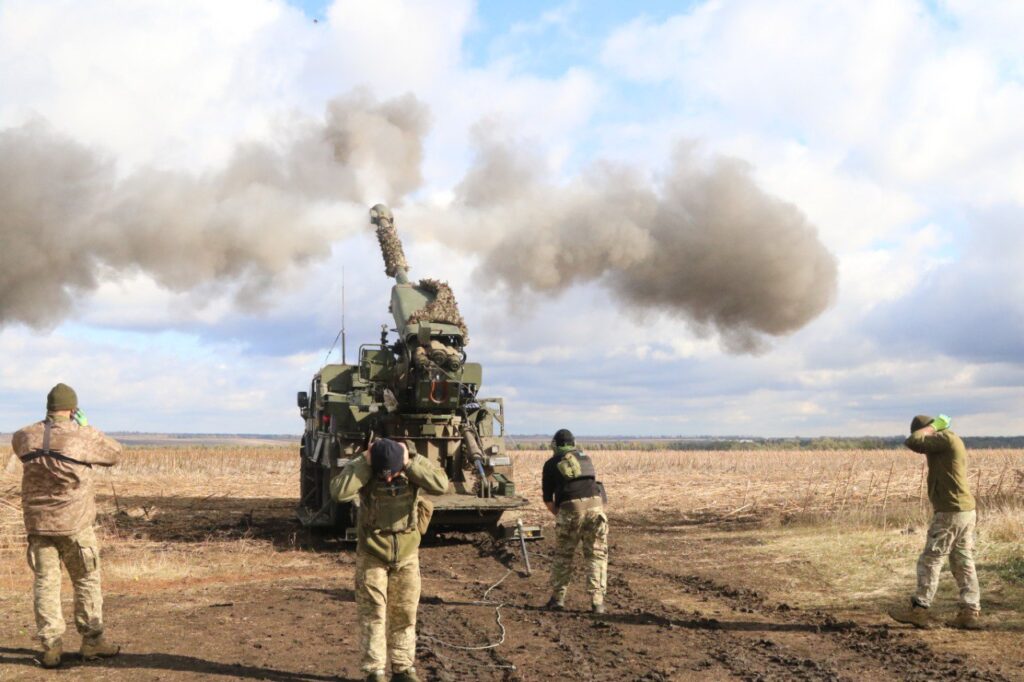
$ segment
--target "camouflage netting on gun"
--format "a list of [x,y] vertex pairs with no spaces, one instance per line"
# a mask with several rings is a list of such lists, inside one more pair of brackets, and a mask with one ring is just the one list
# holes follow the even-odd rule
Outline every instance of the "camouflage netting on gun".
[[407,322],[411,324],[423,321],[450,324],[458,327],[463,335],[463,345],[468,347],[469,337],[465,322],[459,311],[453,292],[446,282],[430,279],[421,279],[418,286],[422,289],[431,293],[435,296],[434,300],[410,316]]
[[409,268],[404,253],[403,247],[394,225],[387,221],[382,221],[375,230],[381,249],[385,265],[386,274],[390,277],[394,278],[400,270],[407,272]]

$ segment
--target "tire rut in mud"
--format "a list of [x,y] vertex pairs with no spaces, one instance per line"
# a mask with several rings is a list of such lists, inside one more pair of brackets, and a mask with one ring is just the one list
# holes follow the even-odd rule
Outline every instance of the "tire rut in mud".
[[[501,628],[497,623],[497,609],[502,600],[496,594],[489,595],[486,603],[481,599],[488,586],[480,587],[480,576],[496,574],[495,581],[502,582],[513,574],[508,565],[510,557],[501,553],[491,539],[467,538],[455,537],[455,544],[424,550],[435,556],[443,555],[446,560],[441,562],[421,561],[422,575],[438,581],[439,588],[432,595],[424,588],[419,609],[417,652],[418,666],[426,672],[425,678],[454,682],[468,679],[522,682],[514,663],[505,656],[506,645],[489,646],[497,641]],[[508,606],[499,609],[507,633]]]
[[[418,620],[417,666],[426,672],[425,679],[453,682],[470,679],[485,680],[500,680],[504,682],[520,682],[522,678],[517,674],[515,665],[495,648],[472,650],[455,649],[445,645],[452,644],[462,647],[474,647],[482,638],[480,624],[462,614],[460,609],[444,607],[423,609],[422,605]],[[476,607],[485,610],[489,607]]]
[[892,630],[887,625],[865,626],[848,621],[838,621],[830,615],[821,611],[806,612],[783,603],[773,604],[757,591],[746,588],[735,588],[701,576],[676,574],[639,563],[626,563],[619,567],[632,575],[641,575],[670,583],[695,596],[717,600],[741,612],[755,613],[781,623],[805,626],[828,637],[830,641],[894,679],[922,682],[938,679],[959,680],[983,680],[991,682],[1010,682],[1008,678],[999,673],[973,666],[962,656],[937,652],[924,642],[914,641],[908,634]]
[[[550,562],[543,545],[535,545],[533,578],[514,572],[490,596],[506,605],[501,609],[508,636],[499,648],[469,652],[449,649],[421,639],[420,664],[429,679],[531,680],[553,678],[573,680],[659,680],[702,678],[712,679],[836,681],[841,680],[1008,680],[1003,674],[973,666],[966,657],[938,652],[909,633],[836,619],[826,612],[796,609],[752,589],[730,586],[709,578],[626,559],[644,540],[633,537],[627,545],[612,548],[607,616],[593,616],[585,611],[550,612],[538,607],[547,597],[546,577]],[[500,543],[476,542],[442,548],[437,561],[424,561],[438,588],[432,602],[426,593],[421,610],[421,632],[452,643],[476,645],[493,641],[497,636],[493,607],[476,604],[485,589],[511,567],[520,568],[516,554]],[[582,597],[578,575],[570,592],[570,607]]]
[[756,639],[740,636],[723,629],[723,624],[716,619],[702,617],[698,614],[682,618],[657,600],[650,598],[635,586],[629,578],[620,577],[612,579],[610,595],[614,589],[616,606],[620,604],[624,611],[623,617],[659,624],[664,628],[691,628],[708,657],[719,663],[734,676],[744,680],[797,680],[834,682],[845,678],[828,664],[790,651],[786,646],[767,636],[761,636]]
[[[711,667],[722,673],[725,669],[706,655],[688,630],[661,628],[655,623],[596,616],[584,610],[548,611],[537,604],[547,598],[546,567],[536,569],[530,578],[514,570],[489,597],[504,604],[502,615],[507,630],[504,643],[486,652],[457,650],[437,645],[428,636],[456,644],[478,645],[498,638],[493,607],[481,606],[476,601],[493,580],[500,578],[516,559],[505,547],[484,544],[475,547],[447,548],[446,567],[439,562],[428,568],[431,586],[437,585],[436,595],[425,594],[421,606],[421,635],[420,662],[429,679],[525,680],[548,679],[614,681],[638,679],[651,681],[688,678]],[[458,586],[476,584],[469,590]]]
[[[791,656],[767,639],[749,644],[720,631],[715,620],[703,618],[679,618],[678,614],[658,611],[656,602],[647,598],[626,579],[613,572],[608,598],[609,613],[601,617],[578,611],[552,612],[535,610],[536,617],[530,622],[539,638],[550,640],[558,648],[544,657],[560,662],[566,679],[597,680],[633,679],[654,682],[673,679],[714,678],[737,678],[747,680],[839,680],[834,671],[823,670],[819,664]],[[524,590],[511,598],[525,601],[532,595]],[[541,565],[549,563],[545,555],[537,554]]]

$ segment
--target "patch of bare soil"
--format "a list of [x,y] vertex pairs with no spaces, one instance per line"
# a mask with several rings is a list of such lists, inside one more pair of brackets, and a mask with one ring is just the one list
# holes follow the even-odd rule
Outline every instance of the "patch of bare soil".
[[[947,643],[938,651],[920,632],[873,622],[857,622],[829,613],[792,607],[768,570],[758,577],[709,560],[734,540],[721,532],[708,538],[708,528],[722,528],[723,519],[704,519],[705,523],[637,526],[613,515],[608,615],[591,615],[579,581],[572,588],[567,612],[544,611],[552,538],[531,545],[534,574],[527,577],[515,547],[475,535],[436,539],[421,550],[423,588],[419,619],[418,669],[426,680],[796,680],[1021,680],[1020,652],[988,652],[1004,662],[984,661]],[[174,543],[230,542],[235,538],[264,542],[267,554],[299,548],[317,559],[306,566],[274,574],[247,573],[235,581],[183,583],[151,591],[112,589],[105,600],[109,636],[124,645],[124,654],[108,661],[84,663],[75,655],[79,637],[70,631],[64,669],[56,674],[40,670],[34,661],[30,595],[8,596],[0,604],[0,680],[276,680],[284,682],[358,679],[358,637],[352,591],[353,551],[301,531],[289,516],[286,501],[219,500],[196,513],[196,500],[177,500],[178,518],[168,501],[153,500],[165,506],[157,524],[143,518],[121,519],[119,531],[131,537]],[[183,515],[190,515],[192,530],[183,530]],[[121,500],[119,504],[146,505],[146,500]],[[673,549],[670,562],[664,559],[667,546]],[[977,633],[956,633],[965,638],[979,637]]]

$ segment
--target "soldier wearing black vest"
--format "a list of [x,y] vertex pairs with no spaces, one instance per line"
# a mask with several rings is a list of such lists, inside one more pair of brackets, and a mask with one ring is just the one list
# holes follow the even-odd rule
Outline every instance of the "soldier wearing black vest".
[[543,499],[549,511],[556,516],[556,547],[551,576],[552,595],[546,606],[550,609],[562,611],[565,607],[565,596],[572,577],[576,545],[581,545],[587,569],[587,591],[590,595],[592,612],[604,613],[607,578],[608,520],[604,510],[606,499],[603,486],[597,479],[596,469],[590,457],[576,447],[573,434],[568,429],[559,429],[552,439],[553,456],[545,462],[542,478]]

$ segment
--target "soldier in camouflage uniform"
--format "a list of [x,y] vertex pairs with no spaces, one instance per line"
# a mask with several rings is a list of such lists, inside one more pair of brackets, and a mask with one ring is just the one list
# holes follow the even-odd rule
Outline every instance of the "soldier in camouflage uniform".
[[405,444],[381,438],[368,448],[364,456],[352,459],[330,483],[332,497],[339,502],[347,502],[359,497],[355,587],[356,600],[361,632],[362,670],[371,682],[384,681],[387,658],[391,660],[392,680],[406,682],[418,680],[414,667],[416,639],[415,624],[420,591],[418,548],[427,524],[431,507],[421,493],[442,494],[447,491],[448,481],[445,471],[428,459],[410,452]]
[[34,575],[34,607],[38,637],[44,649],[39,661],[45,669],[60,666],[65,625],[61,607],[61,564],[67,568],[74,591],[75,625],[82,637],[81,656],[86,660],[117,655],[120,648],[104,641],[99,555],[99,549],[93,528],[95,513],[93,466],[112,466],[118,462],[122,448],[119,443],[90,426],[78,407],[76,393],[68,386],[59,383],[48,394],[46,419],[21,429],[13,435],[12,446],[23,465],[22,504],[28,544],[27,558]]
[[544,463],[542,479],[543,500],[549,511],[556,516],[556,547],[551,576],[552,594],[546,608],[563,611],[568,586],[572,577],[576,546],[581,545],[587,569],[587,591],[590,595],[592,612],[605,613],[605,597],[607,586],[608,536],[608,520],[604,508],[606,498],[603,486],[596,478],[596,471],[590,458],[576,447],[573,434],[568,429],[560,429],[552,440],[553,456]]
[[929,610],[937,589],[942,568],[947,559],[959,589],[960,612],[947,624],[961,629],[978,629],[982,627],[980,608],[980,592],[973,554],[976,528],[976,507],[974,499],[968,488],[966,450],[962,439],[950,430],[951,419],[944,415],[934,418],[920,414],[911,421],[911,436],[904,442],[908,448],[927,457],[928,475],[927,485],[929,498],[934,510],[925,545],[917,564],[917,589],[906,608],[890,610],[889,614],[895,620],[921,628],[929,628],[935,625]]

